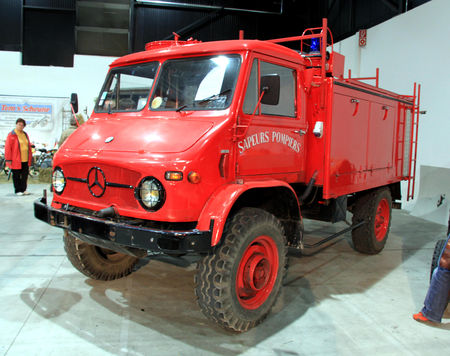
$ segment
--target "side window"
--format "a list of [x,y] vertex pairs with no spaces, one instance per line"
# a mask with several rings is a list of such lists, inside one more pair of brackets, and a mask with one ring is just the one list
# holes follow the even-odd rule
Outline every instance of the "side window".
[[261,110],[262,114],[271,115],[294,117],[296,113],[295,108],[295,87],[296,89],[295,80],[295,70],[285,67],[261,61],[260,64],[260,76],[271,75],[278,75],[280,78],[280,93],[278,105],[269,105],[261,104]]
[[278,103],[275,105],[270,105],[261,103],[260,106],[256,112],[256,114],[295,117],[296,115],[295,104],[296,84],[295,80],[296,76],[295,70],[282,66],[273,64],[255,59],[253,62],[243,106],[243,112],[250,115],[253,114],[259,99],[259,93],[261,92],[258,88],[258,63],[260,66],[260,76],[276,76],[280,78],[280,90]]
[[[259,98],[257,94],[258,92],[258,83],[257,79],[258,73],[258,61],[256,58],[253,62],[250,76],[244,101],[243,108],[243,112],[246,114],[253,114],[257,104]],[[259,111],[256,112],[259,114]]]

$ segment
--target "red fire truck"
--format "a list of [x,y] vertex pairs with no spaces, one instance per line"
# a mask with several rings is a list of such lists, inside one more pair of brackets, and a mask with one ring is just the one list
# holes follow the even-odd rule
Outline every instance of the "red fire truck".
[[[260,323],[268,314],[279,293],[286,270],[288,246],[302,252],[335,238],[337,234],[315,243],[308,243],[303,234],[303,218],[334,222],[345,221],[347,210],[353,214],[351,226],[340,233],[351,232],[354,248],[361,253],[376,254],[384,248],[390,227],[392,207],[400,207],[401,181],[407,181],[407,199],[413,197],[419,112],[420,88],[415,86],[413,95],[401,95],[379,88],[377,78],[344,78],[344,57],[333,50],[331,34],[324,19],[321,27],[308,29],[300,36],[264,41],[244,39],[204,43],[193,40],[148,43],[145,51],[124,56],[112,63],[91,118],[69,137],[54,157],[52,182],[53,200],[48,205],[46,194],[34,203],[35,217],[64,230],[64,244],[69,259],[76,268],[90,278],[108,280],[124,277],[132,272],[140,258],[156,259],[183,266],[196,262],[195,291],[200,307],[206,316],[228,330],[245,331]],[[362,79],[375,79],[375,85],[366,84]]]

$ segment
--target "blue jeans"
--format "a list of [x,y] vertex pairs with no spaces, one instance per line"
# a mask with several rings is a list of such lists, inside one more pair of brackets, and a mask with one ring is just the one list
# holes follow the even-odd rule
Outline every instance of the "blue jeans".
[[[450,270],[438,266],[433,272],[432,278],[430,284],[424,303],[424,308],[423,306],[422,313],[430,320],[436,322],[441,322],[442,317],[447,307],[449,301],[450,283]],[[450,234],[447,239],[447,244],[450,239]]]

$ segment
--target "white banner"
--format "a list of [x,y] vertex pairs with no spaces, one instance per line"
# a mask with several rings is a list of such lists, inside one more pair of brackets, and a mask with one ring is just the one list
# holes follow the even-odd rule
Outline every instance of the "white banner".
[[40,97],[24,96],[0,95],[0,141],[5,141],[9,132],[15,128],[15,123],[18,118],[23,118],[27,124],[25,130],[28,134],[32,143],[36,145],[37,148],[44,147],[48,149],[56,148],[56,143],[58,142],[62,132],[69,124],[71,115],[70,98],[60,97]]

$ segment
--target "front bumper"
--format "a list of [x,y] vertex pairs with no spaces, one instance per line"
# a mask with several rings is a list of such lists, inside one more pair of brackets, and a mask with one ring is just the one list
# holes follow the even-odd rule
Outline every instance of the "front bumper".
[[42,197],[34,202],[34,209],[35,217],[51,225],[65,229],[72,232],[74,236],[86,242],[113,250],[137,255],[134,251],[141,251],[140,256],[144,251],[146,255],[159,254],[173,254],[198,253],[207,252],[212,249],[211,244],[212,229],[214,221],[211,221],[210,230],[206,231],[200,231],[195,229],[186,231],[154,229],[146,227],[136,226],[97,217],[87,215],[63,209],[57,209],[47,205],[47,201],[46,197]]

